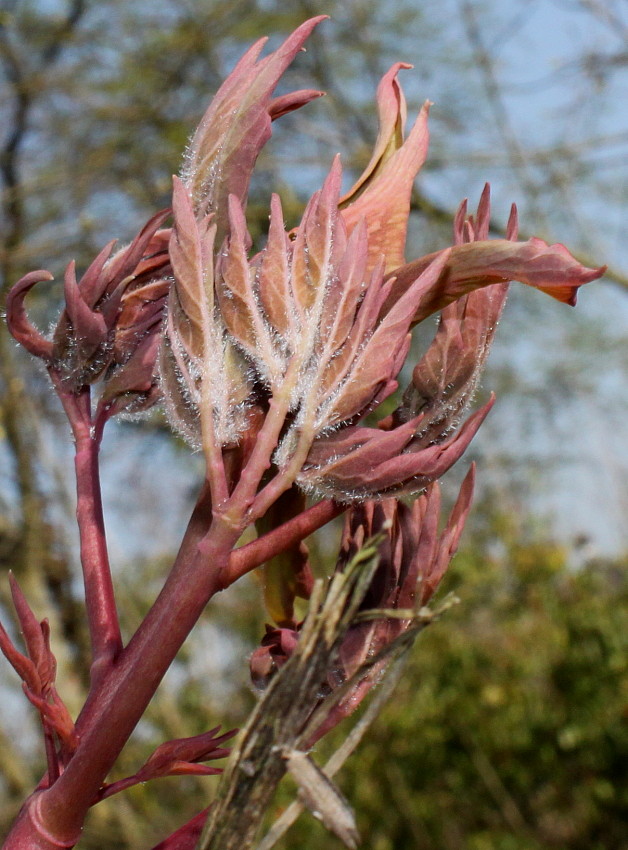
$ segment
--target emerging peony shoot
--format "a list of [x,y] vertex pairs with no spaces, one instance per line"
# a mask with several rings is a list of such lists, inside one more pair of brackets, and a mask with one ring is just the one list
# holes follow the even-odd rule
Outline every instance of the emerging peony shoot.
[[[467,416],[511,282],[519,281],[568,304],[575,304],[577,289],[605,271],[582,267],[562,245],[517,240],[517,210],[511,209],[506,239],[489,239],[490,199],[487,186],[472,217],[463,201],[454,221],[452,244],[422,258],[405,258],[412,185],[428,154],[428,102],[405,136],[406,105],[397,74],[410,65],[394,64],[377,87],[379,130],[371,160],[352,188],[343,195],[341,158],[335,157],[323,185],[310,199],[296,228],[286,230],[280,197],[271,196],[266,244],[254,253],[246,219],[250,178],[274,120],[322,95],[311,89],[273,96],[281,78],[323,16],[307,21],[263,59],[264,38],[247,51],[215,95],[189,145],[180,175],[173,180],[172,208],[155,214],[127,248],[105,247],[78,280],[73,262],[66,267],[63,310],[49,338],[29,321],[24,300],[33,285],[52,279],[47,271],[33,271],[12,287],[6,306],[9,331],[33,355],[43,361],[70,422],[76,446],[77,515],[92,661],[89,695],[82,713],[73,721],[58,692],[47,621],[39,622],[15,581],[12,593],[27,653],[20,652],[0,626],[0,648],[23,681],[25,694],[40,714],[47,761],[47,773],[25,803],[5,845],[6,850],[52,850],[77,844],[89,807],[133,785],[167,775],[222,773],[205,762],[227,756],[234,731],[206,733],[163,743],[130,777],[111,781],[107,778],[171,663],[212,596],[259,567],[269,625],[250,662],[253,681],[264,694],[233,752],[214,803],[157,845],[164,850],[192,850],[207,819],[201,846],[207,850],[252,848],[264,808],[282,775],[290,769],[306,801],[348,846],[356,846],[357,830],[344,800],[307,754],[314,741],[351,713],[382,677],[392,657],[435,615],[427,607],[455,552],[472,500],[474,470],[468,474],[444,530],[439,531],[440,495],[438,479],[461,457],[493,405],[493,399]],[[102,515],[98,454],[105,424],[115,415],[141,413],[162,404],[173,428],[205,458],[205,477],[179,553],[145,619],[126,645],[122,641]],[[343,512],[346,523],[337,565],[328,582],[314,581],[305,538]],[[401,391],[398,384],[416,324],[440,312],[437,333]],[[257,539],[238,547],[242,533],[253,526]],[[300,620],[296,599],[310,603],[308,616]]]

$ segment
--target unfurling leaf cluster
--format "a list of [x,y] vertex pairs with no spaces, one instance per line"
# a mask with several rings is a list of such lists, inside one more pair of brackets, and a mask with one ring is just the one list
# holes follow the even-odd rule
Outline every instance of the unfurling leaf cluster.
[[[248,50],[216,94],[192,138],[180,176],[173,180],[172,208],[155,214],[125,249],[106,245],[79,279],[71,262],[65,273],[64,306],[50,338],[29,322],[24,300],[34,284],[52,279],[48,271],[31,272],[14,286],[6,302],[10,333],[32,354],[43,361],[73,430],[80,553],[92,658],[89,692],[84,708],[74,722],[57,693],[47,620],[38,621],[14,583],[13,598],[28,654],[21,653],[0,626],[0,648],[23,681],[26,695],[41,715],[48,767],[46,777],[27,799],[6,842],[6,850],[71,848],[78,842],[89,807],[138,783],[169,775],[213,775],[223,770],[204,763],[230,754],[218,726],[201,735],[164,742],[132,775],[112,782],[107,778],[163,677],[213,596],[259,567],[268,621],[261,644],[250,658],[251,677],[262,696],[232,753],[213,803],[161,842],[154,850],[192,850],[206,821],[202,849],[248,850],[278,782],[288,769],[301,788],[301,798],[349,848],[359,839],[349,805],[308,753],[314,743],[354,711],[436,614],[426,607],[455,553],[471,503],[475,470],[468,472],[449,518],[441,525],[439,478],[462,456],[493,404],[493,398],[467,417],[512,279],[574,305],[578,288],[605,271],[585,268],[561,245],[517,238],[517,211],[512,209],[505,239],[489,240],[490,198],[488,185],[473,216],[464,201],[455,217],[452,244],[407,263],[405,249],[413,182],[428,153],[428,101],[406,136],[406,103],[397,76],[408,64],[395,62],[377,88],[379,130],[371,160],[351,189],[343,195],[341,158],[336,157],[320,190],[312,195],[297,226],[287,231],[279,195],[271,196],[266,244],[253,254],[246,207],[251,175],[275,120],[322,94],[310,89],[273,95],[281,78],[323,16],[306,21],[276,50],[262,58],[263,39]],[[174,429],[205,456],[205,476],[177,557],[147,615],[125,645],[108,553],[99,477],[99,451],[105,426],[113,415],[142,412],[162,404]],[[305,538],[344,512],[346,524],[334,572],[315,582]],[[413,370],[410,383],[393,402],[415,324],[440,312],[437,335]],[[256,537],[241,545],[242,533],[254,529]],[[272,847],[273,829],[261,846]]]

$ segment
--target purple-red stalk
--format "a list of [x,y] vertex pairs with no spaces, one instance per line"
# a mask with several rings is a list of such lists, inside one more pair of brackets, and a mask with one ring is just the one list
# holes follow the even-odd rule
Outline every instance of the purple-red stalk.
[[96,426],[92,422],[90,386],[86,386],[77,394],[66,390],[54,369],[49,369],[50,374],[71,426],[75,442],[75,467],[77,491],[77,506],[76,513],[80,539],[80,556],[84,579],[86,611],[92,651],[91,680],[93,684],[106,672],[122,649],[122,640],[109,561],[104,522],[99,470],[99,453],[104,421],[102,416]]
[[[211,527],[202,537],[202,517],[207,515],[208,488],[206,484],[177,558],[160,594],[131,640],[93,686],[76,725],[81,744],[62,775],[39,802],[38,810],[45,823],[59,835],[77,834],[87,812],[128,738],[142,716],[161,680],[212,596],[275,554],[287,549],[342,512],[344,508],[332,502],[322,502],[258,540],[232,552],[240,533],[242,520],[225,522],[216,511]],[[269,461],[268,455],[254,454],[245,467],[249,474],[243,478],[255,489]],[[243,491],[238,500],[243,512],[252,503],[252,495]]]

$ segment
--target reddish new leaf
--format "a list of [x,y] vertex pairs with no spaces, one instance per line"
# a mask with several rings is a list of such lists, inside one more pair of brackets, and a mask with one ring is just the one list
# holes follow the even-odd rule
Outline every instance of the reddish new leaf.
[[441,476],[462,456],[493,404],[493,397],[489,403],[470,417],[458,432],[444,442],[413,450],[412,441],[420,426],[421,417],[387,431],[365,428],[348,428],[338,434],[318,439],[314,444],[305,466],[298,479],[302,485],[333,496],[341,501],[367,498],[382,494],[415,493]]
[[24,305],[25,298],[28,293],[37,283],[54,279],[51,273],[43,269],[29,273],[20,279],[10,290],[6,299],[6,317],[8,329],[15,339],[30,353],[39,358],[49,361],[53,359],[53,345],[28,319]]
[[75,265],[72,261],[66,269],[64,280],[65,309],[72,327],[72,333],[78,356],[87,359],[93,355],[107,340],[108,332],[107,324],[103,315],[90,308],[83,298],[76,279]]
[[258,259],[258,289],[260,302],[271,326],[288,342],[293,342],[296,336],[295,319],[291,295],[289,262],[291,251],[290,243],[284,228],[282,205],[278,195],[272,194],[270,222],[267,245]]
[[177,830],[158,844],[151,850],[192,850],[196,847],[209,813],[209,807],[199,813]]
[[[508,284],[496,284],[468,293],[442,310],[437,332],[431,345],[413,371],[411,384],[405,392],[402,405],[394,414],[393,421],[404,421],[421,413],[425,414],[420,436],[421,446],[444,439],[457,426],[466,407],[471,400],[494,335],[508,293]],[[457,245],[488,238],[490,217],[490,187],[486,184],[479,203],[476,216],[467,218],[467,201],[461,204],[454,221],[454,240]]]
[[216,228],[209,217],[201,221],[196,220],[188,190],[179,178],[173,177],[173,206],[174,222],[169,247],[169,252],[175,280],[171,302],[175,302],[173,318],[176,330],[189,354],[202,360],[206,339],[206,317],[213,307],[213,250]]
[[305,330],[309,332],[312,322],[315,326],[320,318],[320,310],[323,298],[332,281],[336,267],[346,248],[346,230],[337,210],[342,174],[339,157],[336,157],[322,188],[312,196],[305,210],[300,224],[297,229],[293,249],[292,277],[291,281],[294,302]]
[[300,92],[284,97],[282,101],[273,100],[271,96],[280,78],[291,63],[313,30],[327,16],[318,16],[304,23],[287,38],[283,45],[264,59],[258,60],[267,39],[261,39],[245,54],[219,89],[202,119],[190,145],[183,177],[192,194],[196,215],[203,217],[210,212],[215,213],[218,230],[217,244],[221,244],[227,232],[227,198],[233,193],[245,207],[251,174],[259,152],[271,136],[271,119],[306,103],[319,93]]
[[355,201],[348,197],[349,204],[342,209],[342,215],[350,232],[362,216],[366,217],[369,237],[369,259],[368,268],[372,269],[382,254],[386,257],[386,271],[390,272],[403,264],[412,189],[416,175],[426,159],[429,139],[427,121],[430,103],[425,103],[409,135],[403,144],[378,167],[374,169],[367,186]]
[[[533,238],[525,242],[515,242],[502,239],[458,245],[453,248],[439,278],[431,286],[427,286],[414,315],[413,322],[418,323],[467,293],[484,286],[515,280],[534,287],[565,303],[575,305],[577,288],[602,276],[607,267],[592,269],[582,266],[562,244],[548,245],[540,239]],[[388,301],[384,309],[389,309],[413,283],[424,270],[441,252],[435,252],[397,269],[390,275],[394,280]]]
[[421,296],[423,288],[438,279],[449,255],[443,253],[407,291],[384,317],[366,343],[362,343],[360,352],[351,369],[350,375],[339,395],[334,407],[334,418],[330,418],[330,422],[347,420],[360,411],[373,400],[381,386],[394,378],[398,369],[398,355],[401,348],[406,354],[408,341],[407,335],[418,300]]
[[379,121],[379,131],[371,158],[363,173],[345,196],[340,201],[341,206],[345,206],[356,200],[360,193],[372,183],[374,179],[381,171],[383,166],[403,145],[403,136],[407,114],[405,98],[397,77],[399,70],[413,68],[409,63],[396,62],[382,78],[378,86],[376,96]]
[[42,624],[38,621],[13,574],[9,572],[9,580],[13,602],[20,627],[29,656],[36,667],[44,689],[51,681],[51,673],[54,669],[49,657],[50,650],[47,644]]
[[457,549],[472,503],[475,480],[475,465],[472,464],[461,486],[458,497],[447,522],[445,529],[438,540],[431,558],[420,561],[421,567],[421,588],[420,605],[427,603],[440,583]]
[[0,622],[0,649],[20,678],[31,691],[36,692],[41,691],[42,683],[34,663],[27,657],[18,651],[12,642],[8,634]]
[[259,314],[252,283],[252,275],[247,256],[250,240],[243,211],[237,198],[232,195],[228,198],[229,208],[229,237],[222,249],[217,267],[216,289],[222,317],[227,328],[235,339],[247,350],[254,354],[260,334],[257,333],[259,326]]
[[232,730],[217,737],[220,725],[204,733],[191,737],[173,740],[163,743],[156,749],[136,775],[138,781],[144,781],[161,776],[185,773],[216,773],[220,771],[215,768],[205,768],[195,763],[224,758],[229,754],[230,749],[218,746],[236,735],[238,730]]

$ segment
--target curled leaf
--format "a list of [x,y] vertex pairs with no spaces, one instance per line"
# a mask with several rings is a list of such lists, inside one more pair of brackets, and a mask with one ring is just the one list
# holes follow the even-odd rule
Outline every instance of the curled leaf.
[[[458,245],[453,248],[438,280],[432,286],[427,287],[414,315],[413,322],[417,323],[469,292],[491,284],[518,281],[541,290],[562,302],[575,305],[578,287],[603,276],[606,266],[595,269],[583,267],[562,244],[549,245],[536,237],[522,243],[501,239]],[[396,269],[389,299],[384,309],[396,301],[440,252],[436,252]]]
[[24,301],[27,294],[37,283],[54,279],[51,273],[43,269],[29,273],[20,279],[10,290],[6,299],[6,318],[9,331],[18,342],[30,353],[37,357],[49,361],[53,359],[53,345],[29,320],[25,310]]
[[378,86],[376,97],[379,121],[379,129],[371,159],[362,174],[346,195],[341,198],[340,207],[346,206],[356,200],[360,193],[372,183],[384,165],[403,145],[403,136],[407,114],[405,97],[398,80],[398,72],[402,69],[412,69],[412,65],[397,61],[382,78]]

